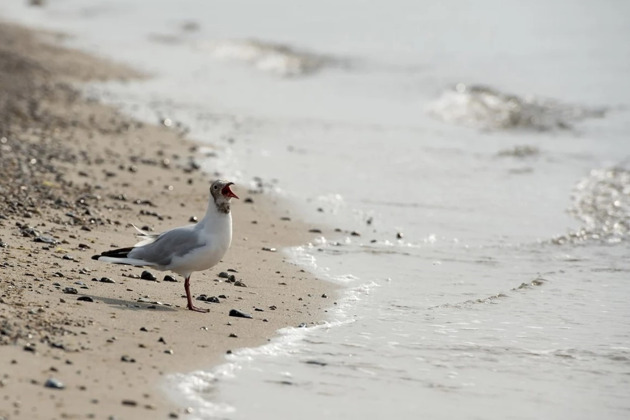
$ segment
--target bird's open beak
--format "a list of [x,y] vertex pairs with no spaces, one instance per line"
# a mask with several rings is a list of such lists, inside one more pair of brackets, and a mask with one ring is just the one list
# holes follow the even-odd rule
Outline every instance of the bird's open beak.
[[230,189],[230,185],[234,185],[234,183],[230,182],[229,183],[225,185],[221,191],[223,195],[229,198],[233,197],[234,198],[239,199],[239,197]]

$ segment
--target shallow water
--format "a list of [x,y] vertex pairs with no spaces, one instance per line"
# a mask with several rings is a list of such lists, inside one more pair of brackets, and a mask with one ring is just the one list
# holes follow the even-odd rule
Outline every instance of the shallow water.
[[319,276],[346,285],[345,293],[330,307],[328,325],[285,330],[269,346],[237,352],[217,369],[173,376],[164,387],[198,418],[416,418],[627,418],[630,414],[630,268],[628,232],[630,221],[630,152],[628,106],[630,56],[619,50],[630,34],[625,17],[629,11],[626,2],[491,2],[482,7],[461,1],[448,7],[426,2],[193,2],[93,2],[88,6],[69,0],[36,10],[12,4],[5,14],[81,35],[73,43],[128,62],[158,75],[145,83],[95,85],[87,93],[109,100],[136,116],[154,122],[166,117],[188,128],[192,137],[216,145],[205,169],[254,185],[261,176],[270,190],[291,200],[302,217],[329,228],[312,244],[285,252]]

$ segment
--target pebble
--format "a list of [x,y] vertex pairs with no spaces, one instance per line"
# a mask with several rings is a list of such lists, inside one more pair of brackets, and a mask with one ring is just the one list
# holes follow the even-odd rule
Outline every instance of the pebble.
[[169,275],[165,275],[163,281],[168,282],[178,282],[178,280]]
[[228,272],[220,272],[218,275],[219,278],[229,278],[229,276]]
[[70,287],[66,287],[63,289],[63,293],[70,294],[78,294],[78,290],[76,288]]
[[262,250],[265,251],[272,252],[276,252],[277,250],[276,248],[270,247],[262,247]]
[[193,223],[197,223],[198,222],[198,218],[196,216],[192,216],[189,218],[189,222]]
[[135,359],[127,355],[125,355],[121,356],[121,362],[131,363],[135,363],[136,361]]
[[165,355],[166,354],[170,354],[170,355],[174,354],[174,351],[171,349],[166,349],[168,350],[164,350]]
[[156,281],[157,279],[155,275],[154,275],[150,272],[146,270],[142,272],[140,278],[146,280],[152,281]]
[[116,282],[112,279],[107,277],[102,277],[99,281],[99,282],[106,283],[112,283],[112,284]]
[[79,301],[94,302],[93,298],[92,298],[89,296],[81,296],[76,299]]
[[60,389],[60,390],[65,388],[65,385],[60,381],[54,378],[50,378],[45,382],[44,386],[48,388],[56,389]]
[[200,294],[197,298],[197,300],[199,300],[212,303],[220,303],[220,300],[215,296],[208,296],[204,294]]
[[234,282],[234,286],[243,287],[247,287],[247,285],[241,281],[239,280],[238,280]]
[[234,317],[238,317],[251,319],[253,318],[252,316],[248,314],[235,309],[231,309],[229,312],[229,316]]
[[122,400],[122,405],[136,407],[138,403],[136,401],[128,399],[124,399],[126,400]]
[[312,233],[322,233],[321,229],[313,228],[315,229],[310,229],[309,232]]
[[398,239],[403,239],[403,235],[404,236],[402,232],[397,232],[396,237]]
[[41,235],[43,236],[38,236],[34,238],[34,242],[36,242],[50,244],[54,245],[59,243],[57,240],[51,237]]

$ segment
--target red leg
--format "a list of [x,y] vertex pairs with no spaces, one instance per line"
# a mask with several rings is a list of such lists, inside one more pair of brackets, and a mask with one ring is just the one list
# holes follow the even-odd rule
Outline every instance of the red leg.
[[209,309],[206,309],[195,307],[192,302],[192,299],[190,291],[190,275],[185,278],[185,283],[184,285],[186,293],[187,301],[187,309],[194,311],[205,313],[209,312]]

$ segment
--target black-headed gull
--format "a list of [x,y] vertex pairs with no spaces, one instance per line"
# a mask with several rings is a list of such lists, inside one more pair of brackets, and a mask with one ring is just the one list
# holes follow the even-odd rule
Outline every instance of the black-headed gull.
[[168,270],[181,275],[186,279],[184,284],[187,300],[187,309],[204,313],[210,311],[193,306],[190,290],[190,277],[192,272],[206,270],[217,264],[225,254],[231,244],[232,234],[232,220],[230,210],[231,198],[238,198],[229,187],[234,183],[222,180],[215,180],[210,187],[210,198],[207,210],[203,219],[196,224],[175,228],[159,234],[148,234],[138,229],[143,240],[132,247],[109,250],[93,256],[92,259],[112,263],[139,266],[149,266],[159,270]]

